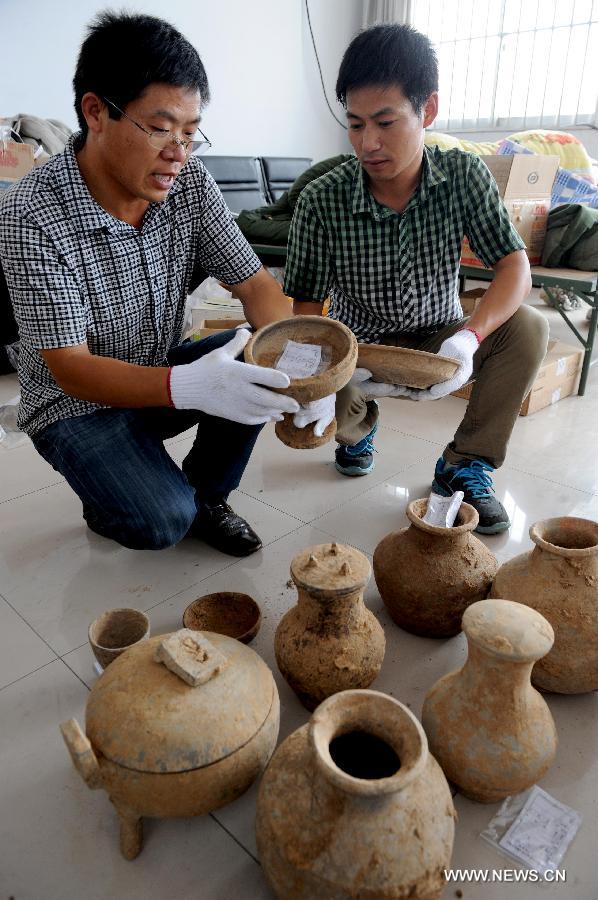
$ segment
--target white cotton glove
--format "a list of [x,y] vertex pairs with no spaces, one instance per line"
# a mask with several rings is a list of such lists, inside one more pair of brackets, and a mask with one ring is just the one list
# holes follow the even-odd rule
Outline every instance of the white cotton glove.
[[250,332],[241,328],[226,345],[210,352],[191,363],[172,367],[169,376],[169,389],[173,406],[178,409],[195,409],[244,424],[255,425],[273,421],[281,421],[284,413],[296,413],[300,406],[293,398],[277,393],[267,388],[287,388],[291,382],[287,374],[277,370],[249,364],[236,360],[250,338]]
[[373,380],[371,371],[364,368],[356,368],[352,377],[349,383],[360,388],[364,394],[366,400],[385,397],[400,397],[409,395],[410,389],[402,385],[398,385],[381,382],[377,382]]
[[433,385],[426,390],[411,389],[408,394],[409,398],[415,400],[434,400],[448,395],[462,387],[470,378],[473,370],[473,357],[479,346],[477,336],[471,331],[463,329],[458,331],[452,336],[444,341],[438,350],[438,354],[457,360],[460,364],[459,368],[454,376],[450,380]]
[[317,437],[321,437],[326,429],[334,419],[335,415],[335,410],[336,394],[332,394],[318,400],[313,401],[301,406],[293,419],[294,425],[298,428],[303,428],[312,423],[314,423],[313,433]]

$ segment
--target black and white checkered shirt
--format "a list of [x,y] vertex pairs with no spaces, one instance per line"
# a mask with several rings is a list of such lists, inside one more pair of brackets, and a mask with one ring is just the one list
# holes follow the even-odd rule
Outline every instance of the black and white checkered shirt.
[[505,256],[525,246],[510,221],[491,173],[479,157],[456,149],[446,150],[425,148],[421,181],[402,215],[377,202],[368,189],[364,171],[357,159],[349,160],[314,181],[303,190],[296,207],[290,231],[284,289],[286,294],[300,301],[322,301],[329,295],[331,303],[329,315],[349,326],[361,341],[375,343],[384,335],[401,331],[428,334],[463,316],[458,296],[458,277],[462,238],[467,235],[474,251],[488,268]]
[[59,420],[88,413],[100,406],[68,396],[59,388],[38,351],[87,343],[91,353],[145,366],[165,366],[168,350],[180,342],[184,319],[185,301],[195,272],[202,270],[226,283],[237,284],[259,271],[260,263],[233,220],[217,186],[199,159],[190,157],[163,203],[151,203],[140,230],[115,218],[94,201],[80,173],[75,154],[80,136],[75,134],[63,152],[29,174],[4,196],[0,205],[0,255],[16,317],[20,340],[19,376],[21,387],[19,426],[31,435]]

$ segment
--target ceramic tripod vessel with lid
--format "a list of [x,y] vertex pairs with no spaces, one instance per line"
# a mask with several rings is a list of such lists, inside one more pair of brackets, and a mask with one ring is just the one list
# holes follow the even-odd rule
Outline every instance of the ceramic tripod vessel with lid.
[[246,791],[264,768],[276,744],[279,725],[279,699],[271,671],[253,650],[233,639],[217,634],[183,629],[173,634],[156,637],[133,646],[111,664],[92,689],[87,703],[85,733],[73,718],[60,727],[75,767],[90,788],[106,790],[120,817],[121,851],[126,860],[135,858],[142,848],[142,817],[166,818],[203,815],[230,802]]
[[298,591],[298,604],[285,614],[277,628],[275,636],[275,654],[280,671],[306,708],[313,709],[325,698],[338,691],[369,686],[379,673],[384,656],[385,640],[383,629],[374,615],[364,604],[363,591],[371,576],[371,568],[368,559],[356,549],[333,542],[307,548],[292,559],[290,573]]

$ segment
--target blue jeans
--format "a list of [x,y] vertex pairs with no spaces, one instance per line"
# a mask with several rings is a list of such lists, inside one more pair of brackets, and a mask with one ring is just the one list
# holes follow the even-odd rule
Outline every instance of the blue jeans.
[[[32,437],[36,449],[66,480],[82,501],[84,518],[92,530],[131,549],[161,549],[178,543],[188,532],[202,503],[225,499],[239,484],[262,426],[244,425],[197,411],[157,407],[134,409],[107,408],[54,423]],[[188,363],[225,344],[234,336],[234,331],[227,331],[196,342],[186,342],[173,349],[168,357],[171,365]],[[189,429],[198,424],[195,440],[180,469],[165,450],[163,441]]]

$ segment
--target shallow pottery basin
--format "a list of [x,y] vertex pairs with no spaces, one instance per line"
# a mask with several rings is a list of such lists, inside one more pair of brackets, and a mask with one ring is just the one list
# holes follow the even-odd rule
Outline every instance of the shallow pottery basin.
[[125,859],[135,859],[142,847],[142,817],[181,817],[203,815],[235,800],[248,788],[265,767],[275,747],[279,725],[279,699],[273,676],[266,664],[253,650],[226,636],[185,629],[136,644],[113,662],[93,687],[87,702],[85,734],[74,718],[60,726],[74,765],[91,789],[105,788],[120,817],[120,848]]
[[[291,396],[302,404],[325,397],[338,391],[350,380],[357,362],[357,341],[352,332],[340,322],[320,316],[297,316],[270,324],[260,329],[252,336],[245,349],[245,359],[246,363],[269,367],[275,367],[289,340],[297,343],[319,345],[322,349],[322,359],[319,371],[307,377],[293,378],[289,387],[278,392]],[[329,425],[321,438],[314,437],[312,425],[298,430],[293,424],[293,416],[285,414],[284,421],[276,424],[276,434],[283,443],[296,448],[310,448],[320,446],[332,438],[336,431],[336,419]]]
[[375,381],[408,386],[415,388],[426,389],[435,384],[447,381],[455,375],[459,367],[459,363],[453,359],[424,351],[406,348],[360,343],[358,347],[358,366],[370,370]]
[[218,592],[211,594],[205,595],[192,602],[185,610],[183,616],[183,626],[192,630],[215,632],[219,634],[223,634],[248,644],[258,633],[261,623],[261,613],[259,605],[247,594],[236,592]]

